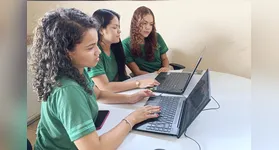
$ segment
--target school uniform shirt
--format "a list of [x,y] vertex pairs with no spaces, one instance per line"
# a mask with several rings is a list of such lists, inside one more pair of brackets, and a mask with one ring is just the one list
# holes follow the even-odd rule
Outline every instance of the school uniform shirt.
[[115,56],[111,49],[110,52],[110,56],[109,56],[103,51],[102,47],[98,45],[99,49],[101,50],[101,54],[99,56],[99,61],[95,67],[91,67],[89,70],[87,67],[86,71],[87,71],[90,78],[104,74],[106,75],[110,83],[112,81],[116,81],[119,79],[117,78],[118,72],[118,66],[115,57]]
[[123,46],[126,59],[126,64],[128,64],[132,62],[135,62],[142,71],[151,72],[149,73],[154,72],[158,70],[162,67],[162,62],[161,55],[166,53],[168,50],[168,48],[165,42],[159,33],[156,33],[157,37],[157,48],[154,53],[154,60],[149,62],[150,61],[145,60],[145,53],[144,44],[140,44],[141,51],[142,53],[142,57],[136,57],[132,55],[131,50],[131,46],[130,44],[131,38],[129,37],[123,40],[122,43]]
[[[59,149],[76,150],[77,148],[73,142],[78,139],[95,131],[96,129],[94,122],[96,120],[98,113],[98,107],[95,94],[90,95],[75,81],[67,77],[63,77],[57,80],[63,85],[59,87],[54,87],[46,102],[42,102],[41,107],[41,117],[37,129],[37,136],[36,141],[34,147],[37,150],[50,150]],[[89,77],[86,71],[84,71],[84,75],[87,81],[87,86],[93,90],[94,83]]]

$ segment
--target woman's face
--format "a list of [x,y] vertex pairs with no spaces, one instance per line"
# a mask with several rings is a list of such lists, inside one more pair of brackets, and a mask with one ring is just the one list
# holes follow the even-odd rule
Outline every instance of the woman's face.
[[145,15],[139,22],[140,32],[140,33],[144,38],[148,37],[151,32],[153,28],[154,20],[152,15],[150,14]]
[[74,66],[78,68],[91,67],[95,67],[97,64],[99,60],[99,55],[101,51],[100,50],[97,45],[98,37],[96,29],[93,28],[88,30],[84,33],[81,43],[75,45],[74,51],[68,53]]
[[116,16],[110,21],[110,25],[109,23],[106,28],[102,28],[100,31],[102,35],[104,41],[105,40],[107,42],[112,44],[113,43],[118,43],[120,40],[120,32],[121,34],[120,28],[120,24],[118,18]]

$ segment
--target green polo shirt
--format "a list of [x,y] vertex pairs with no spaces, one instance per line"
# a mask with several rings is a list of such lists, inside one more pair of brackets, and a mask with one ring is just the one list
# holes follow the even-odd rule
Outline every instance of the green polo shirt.
[[[37,129],[37,135],[36,142],[34,148],[37,150],[50,150],[59,149],[76,150],[77,148],[74,143],[74,141],[86,135],[91,133],[96,130],[94,123],[96,119],[98,112],[98,106],[96,101],[96,97],[94,93],[91,95],[86,92],[78,83],[73,80],[66,77],[63,77],[59,80],[62,86],[54,88],[51,93],[46,102],[42,102],[41,107],[41,117]],[[85,71],[84,72],[85,76],[89,87],[93,89],[94,84]]]
[[123,40],[122,42],[126,58],[126,64],[128,64],[132,62],[135,62],[141,70],[149,72],[154,72],[158,70],[162,67],[162,62],[161,55],[166,53],[168,50],[168,48],[165,42],[159,33],[157,33],[157,49],[154,53],[154,60],[149,62],[145,60],[145,53],[144,44],[140,44],[142,55],[143,53],[142,57],[136,57],[132,55],[130,47],[130,42],[131,38],[129,37]]
[[89,69],[88,68],[86,69],[90,78],[104,74],[106,75],[110,83],[112,81],[117,81],[118,67],[115,57],[115,56],[111,49],[110,52],[110,56],[109,56],[105,53],[100,45],[98,45],[98,46],[101,51],[101,53],[99,57],[100,59],[97,65],[96,66]]

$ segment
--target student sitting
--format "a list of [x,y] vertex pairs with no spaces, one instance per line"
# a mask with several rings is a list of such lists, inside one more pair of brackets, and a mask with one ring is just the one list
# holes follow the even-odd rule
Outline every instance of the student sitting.
[[138,88],[152,87],[159,84],[156,80],[152,79],[138,80],[139,81],[119,82],[127,79],[125,67],[125,56],[123,50],[122,44],[120,38],[120,20],[119,22],[120,17],[117,13],[111,10],[105,9],[100,9],[95,11],[92,16],[99,22],[101,26],[97,33],[99,38],[98,43],[98,47],[100,48],[101,52],[100,56],[100,60],[96,66],[91,68],[86,68],[90,78],[94,81],[97,87],[102,90],[110,91],[115,92],[119,92],[128,90]]
[[160,34],[156,32],[155,21],[153,13],[149,8],[143,6],[136,9],[133,15],[131,22],[130,33],[130,37],[129,37],[122,41],[123,46],[126,57],[126,63],[135,76],[155,72],[159,73],[161,72],[165,72],[169,71],[169,61],[166,53],[168,50],[167,46]]
[[146,90],[130,95],[124,95],[101,91],[97,88],[84,69],[86,67],[94,67],[98,63],[100,51],[97,45],[98,37],[97,35],[98,25],[97,21],[76,9],[64,9],[60,8],[46,13],[37,26],[35,30],[35,35],[31,52],[31,67],[34,78],[33,86],[41,103],[41,112],[40,121],[37,128],[37,136],[34,148],[37,150],[52,150],[56,149],[83,150],[87,150],[91,149],[98,150],[116,149],[123,141],[135,124],[150,118],[159,117],[154,113],[160,110],[158,106],[145,106],[136,110],[123,119],[119,124],[109,131],[100,136],[97,134],[94,122],[97,118],[98,110],[96,99],[100,99],[107,103],[136,103],[144,98],[152,95],[152,91]]

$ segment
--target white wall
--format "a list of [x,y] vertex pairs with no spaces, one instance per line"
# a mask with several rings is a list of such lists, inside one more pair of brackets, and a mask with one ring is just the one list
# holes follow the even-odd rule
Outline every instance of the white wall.
[[171,51],[167,53],[171,62],[181,63],[188,68],[193,68],[204,45],[208,46],[199,69],[204,69],[209,68],[216,71],[229,73],[249,78],[251,77],[251,7],[250,1],[245,0],[228,0],[224,1],[211,1],[207,2],[203,1],[142,1],[93,1],[75,2],[71,1],[53,2],[45,2],[27,1],[27,34],[31,34],[35,26],[37,21],[46,11],[60,7],[75,7],[90,15],[96,10],[100,8],[104,8],[111,9],[117,12],[121,15],[121,39],[126,38],[129,34],[130,21],[133,13],[136,8],[143,5],[152,9],[154,13],[155,17],[157,31],[162,35]]
[[[37,119],[37,118],[40,114],[41,103],[39,102],[36,94],[33,90],[32,85],[32,77],[31,73],[28,68],[27,71],[27,122],[31,122],[35,119]],[[28,46],[27,49],[27,58],[31,57],[29,52],[30,46]]]

